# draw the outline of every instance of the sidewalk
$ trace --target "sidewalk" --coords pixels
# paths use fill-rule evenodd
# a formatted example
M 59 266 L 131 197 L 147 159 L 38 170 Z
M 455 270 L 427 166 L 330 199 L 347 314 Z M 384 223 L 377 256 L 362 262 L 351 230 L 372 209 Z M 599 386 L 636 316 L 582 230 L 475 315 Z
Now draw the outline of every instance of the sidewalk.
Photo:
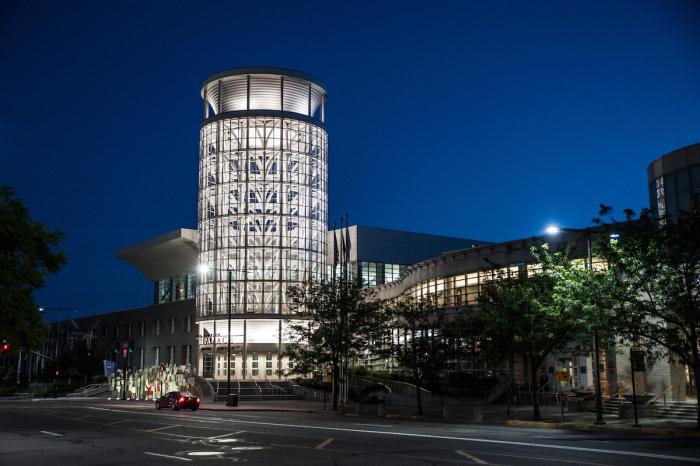
M 200 406 L 200 410 L 213 411 L 269 411 L 292 412 L 315 413 L 328 412 L 331 407 L 329 402 L 326 406 L 325 412 L 323 402 L 300 400 L 261 401 L 252 401 L 240 401 L 237 407 L 226 406 L 225 401 L 212 402 L 204 403 Z
M 655 417 L 645 417 L 639 419 L 639 426 L 634 426 L 634 419 L 622 419 L 615 415 L 607 415 L 603 417 L 605 425 L 594 425 L 596 415 L 592 412 L 564 412 L 564 422 L 561 422 L 561 414 L 559 408 L 546 406 L 541 408 L 541 421 L 532 421 L 532 408 L 519 407 L 517 419 L 508 419 L 505 410 L 499 415 L 495 412 L 484 413 L 484 420 L 491 416 L 490 422 L 498 424 L 521 427 L 531 427 L 565 429 L 600 432 L 631 432 L 658 435 L 679 435 L 700 436 L 696 420 L 688 421 Z M 492 404 L 491 408 L 497 406 Z
M 605 425 L 594 425 L 596 414 L 592 412 L 564 412 L 564 422 L 561 422 L 560 408 L 553 406 L 540 406 L 541 421 L 533 421 L 532 406 L 518 406 L 516 411 L 511 406 L 510 417 L 506 405 L 495 404 L 491 405 L 472 406 L 457 407 L 448 420 L 444 420 L 442 408 L 426 405 L 423 416 L 418 416 L 414 406 L 386 407 L 384 417 L 391 419 L 444 423 L 495 425 L 503 425 L 515 427 L 526 427 L 545 428 L 592 432 L 631 432 L 652 435 L 679 435 L 700 437 L 700 431 L 695 420 L 690 421 L 653 417 L 639 418 L 639 426 L 634 426 L 634 419 L 621 419 L 617 415 L 609 414 L 604 416 Z M 354 415 L 377 417 L 368 412 Z

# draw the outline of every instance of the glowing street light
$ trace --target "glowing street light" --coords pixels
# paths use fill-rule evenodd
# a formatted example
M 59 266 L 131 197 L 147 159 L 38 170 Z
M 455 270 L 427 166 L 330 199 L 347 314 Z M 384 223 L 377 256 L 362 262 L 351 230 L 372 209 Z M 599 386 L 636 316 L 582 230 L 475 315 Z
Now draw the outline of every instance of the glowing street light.
M 558 226 L 554 225 L 551 225 L 546 227 L 545 232 L 550 235 L 554 235 L 558 234 L 561 230 Z

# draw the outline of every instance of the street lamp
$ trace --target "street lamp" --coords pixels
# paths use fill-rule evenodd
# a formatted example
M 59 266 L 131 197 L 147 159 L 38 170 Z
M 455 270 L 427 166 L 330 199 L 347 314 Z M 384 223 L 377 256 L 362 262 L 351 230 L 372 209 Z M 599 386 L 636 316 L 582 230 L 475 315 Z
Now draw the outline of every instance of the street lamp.
M 593 425 L 603 425 L 606 423 L 603 419 L 602 394 L 599 369 L 599 338 L 597 325 L 594 325 L 593 338 L 593 350 L 594 368 L 593 372 L 596 397 L 596 419 Z M 554 225 L 550 225 L 544 231 L 550 235 L 555 235 L 561 232 L 585 233 L 587 249 L 587 269 L 592 272 L 592 233 L 590 228 L 581 229 L 565 228 Z M 609 238 L 618 238 L 620 234 L 612 233 Z

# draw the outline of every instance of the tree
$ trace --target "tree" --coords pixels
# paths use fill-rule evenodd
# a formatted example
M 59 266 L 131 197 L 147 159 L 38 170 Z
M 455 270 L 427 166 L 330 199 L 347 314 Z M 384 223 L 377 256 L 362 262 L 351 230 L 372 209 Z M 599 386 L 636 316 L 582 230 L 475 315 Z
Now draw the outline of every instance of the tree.
M 444 308 L 439 306 L 435 295 L 429 295 L 420 299 L 409 296 L 403 296 L 387 305 L 388 312 L 391 317 L 391 327 L 399 332 L 399 342 L 390 346 L 391 355 L 399 365 L 410 373 L 412 381 L 416 387 L 416 395 L 418 414 L 423 415 L 423 409 L 421 393 L 427 381 L 436 380 L 454 358 L 456 353 L 454 341 L 451 337 L 449 324 Z
M 620 322 L 619 333 L 634 344 L 640 344 L 660 356 L 665 356 L 685 364 L 693 371 L 696 386 L 700 388 L 700 210 L 697 206 L 673 219 L 655 219 L 645 210 L 638 220 L 620 225 L 621 234 L 619 238 L 601 247 L 601 255 L 608 261 L 620 284 L 621 295 L 625 297 L 625 304 L 616 308 L 616 317 Z M 700 411 L 696 425 L 700 428 Z
M 0 184 L 0 328 L 3 333 L 2 337 L 14 343 L 14 347 L 32 347 L 41 341 L 46 329 L 33 298 L 33 292 L 42 287 L 48 274 L 57 272 L 67 261 L 59 247 L 64 236 L 62 232 L 48 229 L 38 221 L 32 219 L 28 210 L 11 187 Z
M 530 274 L 525 268 L 518 273 L 510 275 L 505 271 L 494 271 L 492 279 L 484 284 L 479 297 L 478 317 L 483 327 L 484 349 L 495 348 L 502 354 L 522 355 L 527 363 L 529 375 L 529 382 L 532 392 L 533 415 L 536 420 L 540 419 L 539 403 L 536 396 L 537 378 L 537 370 L 551 351 L 564 346 L 576 335 L 576 329 L 571 323 L 571 314 L 564 308 L 556 304 L 553 299 L 554 279 L 545 262 L 542 272 Z M 558 255 L 556 260 L 563 261 L 566 256 Z M 537 257 L 538 251 L 533 248 L 532 253 Z
M 311 374 L 320 375 L 325 368 L 330 366 L 333 374 L 333 411 L 338 409 L 339 382 L 341 365 L 360 356 L 372 347 L 375 342 L 380 340 L 384 329 L 382 316 L 370 290 L 362 287 L 361 278 L 351 279 L 333 277 L 319 281 L 311 281 L 289 288 L 288 295 L 290 308 L 297 312 L 287 320 L 291 341 L 285 351 L 293 362 L 293 372 L 299 374 Z
M 92 348 L 88 347 L 84 342 L 78 342 L 71 350 L 61 354 L 58 359 L 53 365 L 54 371 L 59 369 L 61 373 L 69 377 L 77 378 L 82 376 L 83 380 L 83 384 L 87 384 L 88 379 L 94 375 L 102 373 L 102 368 L 103 360 L 100 354 Z

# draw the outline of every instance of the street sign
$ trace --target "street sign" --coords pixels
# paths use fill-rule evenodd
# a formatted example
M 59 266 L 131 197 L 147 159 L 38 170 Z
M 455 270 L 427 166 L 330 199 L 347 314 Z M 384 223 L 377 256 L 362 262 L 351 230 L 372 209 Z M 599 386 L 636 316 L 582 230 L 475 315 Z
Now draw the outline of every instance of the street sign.
M 630 350 L 630 359 L 633 372 L 645 372 L 645 352 L 637 350 Z
M 103 360 L 103 364 L 104 374 L 105 377 L 111 377 L 114 373 L 116 369 L 116 365 L 114 361 L 108 360 Z

